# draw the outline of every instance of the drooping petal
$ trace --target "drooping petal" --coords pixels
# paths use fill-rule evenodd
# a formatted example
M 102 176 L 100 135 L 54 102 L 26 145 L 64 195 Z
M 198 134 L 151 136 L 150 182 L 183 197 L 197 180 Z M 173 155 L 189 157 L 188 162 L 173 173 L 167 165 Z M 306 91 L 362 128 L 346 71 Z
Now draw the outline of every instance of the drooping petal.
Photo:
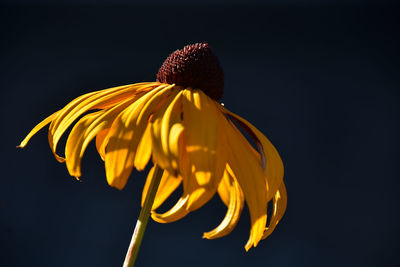
M 168 86 L 168 85 L 158 83 L 142 83 L 138 84 L 135 84 L 107 89 L 86 94 L 77 98 L 69 103 L 64 108 L 60 110 L 50 125 L 49 130 L 49 135 L 48 137 L 50 146 L 57 160 L 62 162 L 66 159 L 56 154 L 56 150 L 58 142 L 63 134 L 67 129 L 75 120 L 86 112 L 93 109 L 99 109 L 110 106 L 136 94 L 140 94 L 154 88 L 158 84 L 158 88 L 162 88 Z
M 171 158 L 172 159 L 171 164 L 173 168 L 180 169 L 180 158 L 181 158 L 180 154 L 183 149 L 182 147 L 183 137 L 184 127 L 182 123 L 176 123 L 170 128 L 168 144 L 169 154 Z
M 269 225 L 265 230 L 262 239 L 264 239 L 268 237 L 274 230 L 279 222 L 282 218 L 286 210 L 287 204 L 287 194 L 285 185 L 282 181 L 282 183 L 279 188 L 279 190 L 277 190 L 273 199 L 273 210 L 271 218 Z
M 57 116 L 58 112 L 58 111 L 54 113 L 46 118 L 34 127 L 17 147 L 20 148 L 24 148 L 27 144 L 31 138 L 31 137 L 48 124 Z
M 213 100 L 212 100 L 200 90 L 184 90 L 183 97 L 184 136 L 186 147 L 186 151 L 189 163 L 189 168 L 191 177 L 188 179 L 184 179 L 184 193 L 190 194 L 186 209 L 192 211 L 197 209 L 203 205 L 213 197 L 218 187 L 219 182 L 223 174 L 223 164 L 217 163 L 217 141 L 218 127 L 217 120 L 215 116 L 215 105 Z
M 227 212 L 222 222 L 214 229 L 210 231 L 203 234 L 203 238 L 213 239 L 225 236 L 229 234 L 235 227 L 238 221 L 244 206 L 244 197 L 239 185 L 235 178 L 227 171 L 225 171 L 224 176 L 222 180 L 228 181 L 230 187 L 229 190 L 230 195 L 229 199 L 229 203 Z
M 166 199 L 176 190 L 181 183 L 182 182 L 182 178 L 180 176 L 176 177 L 164 170 L 163 175 L 160 182 L 152 208 L 153 211 L 163 204 Z M 153 178 L 154 167 L 152 167 L 147 177 L 145 185 L 142 192 L 142 200 L 141 204 L 143 208 L 145 199 L 149 189 L 149 187 Z
M 172 175 L 167 172 L 165 172 L 165 176 L 162 178 L 160 187 L 155 201 L 152 209 L 156 209 L 163 204 L 168 197 L 178 188 L 182 181 L 182 178 L 179 176 L 176 177 Z
M 182 94 L 178 94 L 165 111 L 161 121 L 161 133 L 160 137 L 161 145 L 163 153 L 169 160 L 172 170 L 176 171 L 178 170 L 179 152 L 179 139 L 183 131 L 184 127 L 182 124 Z
M 262 237 L 267 218 L 266 212 L 267 208 L 267 203 L 266 186 L 263 169 L 259 158 L 257 158 L 251 150 L 246 139 L 240 133 L 236 128 L 233 123 L 229 122 L 225 116 L 220 112 L 218 114 L 218 123 L 225 128 L 226 138 L 229 145 L 227 146 L 229 167 L 231 168 L 230 172 L 233 173 L 243 191 L 250 215 L 251 225 L 250 237 L 245 247 L 246 250 L 249 250 L 251 246 L 256 246 Z
M 185 148 L 187 147 L 181 131 L 181 126 L 177 126 L 181 122 L 174 123 L 170 130 L 167 138 L 164 137 L 164 140 L 169 139 L 169 147 L 167 153 L 164 152 L 164 148 L 162 142 L 162 127 L 163 117 L 166 111 L 170 106 L 179 104 L 179 102 L 182 98 L 182 91 L 180 91 L 172 102 L 168 106 L 168 103 L 164 104 L 153 117 L 152 126 L 153 156 L 153 160 L 169 173 L 173 173 L 176 176 L 181 175 L 185 185 L 190 176 L 189 171 L 188 157 Z M 186 208 L 190 195 L 185 188 L 182 196 L 170 210 L 161 214 L 154 211 L 152 211 L 152 219 L 161 223 L 169 223 L 180 219 L 187 215 L 190 211 Z M 170 162 L 171 154 L 174 158 L 177 152 L 178 154 L 178 170 L 175 170 Z M 178 108 L 175 112 L 180 112 Z M 164 120 L 164 125 L 168 124 Z M 173 129 L 175 126 L 177 129 Z M 174 118 L 176 118 L 175 114 Z
M 81 168 L 80 164 L 85 148 L 84 143 L 86 139 L 91 132 L 87 130 L 90 125 L 99 117 L 103 114 L 103 110 L 86 115 L 78 121 L 71 131 L 71 132 L 67 140 L 65 151 L 66 157 L 65 156 L 67 168 L 70 175 L 76 177 L 78 180 L 81 175 Z
M 81 176 L 81 172 L 80 165 L 82 157 L 87 146 L 94 137 L 102 131 L 111 127 L 112 124 L 117 115 L 123 111 L 126 107 L 139 98 L 139 96 L 135 97 L 129 98 L 109 109 L 96 112 L 86 115 L 77 122 L 71 131 L 67 140 L 65 152 L 66 158 L 66 164 L 70 175 L 74 176 L 78 178 Z
M 230 205 L 231 191 L 231 183 L 229 175 L 225 174 L 227 173 L 225 171 L 223 177 L 221 180 L 218 186 L 218 187 L 217 191 L 220 197 L 223 202 L 227 207 Z
M 69 103 L 62 109 L 58 113 L 50 125 L 48 135 L 49 144 L 56 159 L 60 162 L 64 162 L 66 158 L 59 156 L 56 152 L 57 144 L 62 135 L 68 127 L 70 125 L 74 122 L 70 120 L 66 126 L 62 127 L 62 122 L 68 121 L 68 117 L 75 111 L 79 111 L 78 107 L 82 106 L 82 103 L 86 103 L 92 99 L 99 94 L 104 94 L 106 90 L 117 90 L 117 91 L 121 89 L 121 87 L 114 88 L 98 91 L 88 93 L 78 97 Z M 80 114 L 75 118 L 77 118 L 86 111 L 86 110 Z
M 175 206 L 169 211 L 163 214 L 153 213 L 154 219 L 162 222 L 173 221 L 181 218 L 190 212 L 199 208 L 212 197 L 215 193 L 222 175 L 226 161 L 221 144 L 224 144 L 223 139 L 220 135 L 223 133 L 223 129 L 217 129 L 210 127 L 202 132 L 196 134 L 202 139 L 189 141 L 186 137 L 190 132 L 194 132 L 199 128 L 191 123 L 185 123 L 203 120 L 209 122 L 215 120 L 215 116 L 214 112 L 219 112 L 215 107 L 213 101 L 200 92 L 194 93 L 189 90 L 185 90 L 183 94 L 187 94 L 185 101 L 194 101 L 191 103 L 187 103 L 184 105 L 192 105 L 192 107 L 186 107 L 186 110 L 196 109 L 196 105 L 204 108 L 200 111 L 205 114 L 205 118 L 198 118 L 200 114 L 195 114 L 198 116 L 190 116 L 197 111 L 182 114 L 184 118 L 183 127 L 184 125 L 183 136 L 181 133 L 175 140 L 175 149 L 179 151 L 179 173 L 183 176 L 184 191 L 182 196 Z M 211 167 L 207 167 L 208 162 L 204 163 L 205 169 L 209 168 L 209 172 L 212 172 L 210 179 L 204 184 L 204 177 L 198 177 L 203 175 L 196 161 L 196 157 L 210 157 L 215 161 L 210 163 Z M 211 142 L 207 143 L 207 139 L 211 137 L 220 141 L 216 146 Z M 174 124 L 170 131 L 170 140 L 174 127 L 178 124 Z M 220 157 L 215 158 L 216 151 L 220 151 Z M 191 142 L 192 148 L 187 144 Z M 197 141 L 199 145 L 195 146 Z M 198 173 L 196 178 L 196 169 Z M 191 203 L 188 201 L 191 197 Z M 197 152 L 200 154 L 193 155 Z
M 163 84 L 156 82 L 143 82 L 141 83 L 137 83 L 129 85 L 106 89 L 100 91 L 98 92 L 106 91 L 109 93 L 114 91 L 115 88 L 119 88 L 116 90 L 120 90 L 123 92 L 120 92 L 116 95 L 111 98 L 108 99 L 103 102 L 101 102 L 92 108 L 93 109 L 106 109 L 111 107 L 119 103 L 127 98 L 131 97 L 135 94 L 140 93 L 144 93 L 155 88 Z M 123 90 L 126 89 L 128 90 Z
M 189 195 L 185 196 L 187 197 L 181 197 L 173 207 L 168 211 L 164 213 L 160 214 L 153 211 L 152 212 L 151 216 L 154 221 L 161 223 L 168 223 L 176 221 L 182 218 L 188 214 L 190 212 L 184 207 L 186 207 Z
M 106 138 L 107 134 L 108 135 L 110 128 L 106 128 L 99 132 L 96 136 L 96 148 L 99 154 L 103 161 L 104 161 L 105 157 L 105 152 L 102 148 L 103 143 Z
M 154 211 L 152 211 L 152 218 L 156 221 L 162 223 L 167 223 L 176 221 L 186 216 L 190 211 L 186 208 L 190 194 L 190 192 L 184 186 L 184 191 L 182 195 L 174 206 L 168 211 L 161 214 Z M 191 178 L 189 167 L 189 163 L 188 156 L 185 149 L 186 146 L 184 138 L 179 138 L 179 173 L 182 178 L 183 184 L 188 184 L 187 180 Z
M 142 136 L 137 148 L 134 161 L 134 165 L 138 171 L 140 171 L 144 170 L 149 160 L 150 160 L 152 148 L 151 131 L 151 126 L 152 125 L 148 124 Z
M 105 164 L 107 180 L 110 185 L 119 189 L 122 189 L 125 185 L 134 165 L 134 160 L 137 147 L 146 128 L 150 116 L 159 103 L 170 95 L 172 94 L 176 94 L 176 92 L 169 89 L 173 86 L 165 86 L 152 90 L 133 103 L 128 107 L 114 120 L 107 138 L 104 142 L 108 141 L 105 156 Z
M 177 88 L 175 90 L 179 90 L 173 99 L 171 97 L 164 102 L 153 116 L 151 120 L 152 153 L 154 162 L 155 162 L 163 169 L 171 173 L 176 174 L 178 171 L 178 166 L 179 146 L 179 137 L 182 133 L 182 129 L 180 121 L 181 113 L 180 108 L 182 95 L 182 91 Z
M 244 119 L 221 106 L 221 110 L 227 114 L 245 130 L 248 132 L 259 146 L 261 155 L 265 162 L 265 166 L 264 171 L 266 177 L 268 194 L 268 201 L 274 196 L 276 191 L 280 185 L 283 181 L 284 170 L 283 163 L 277 151 L 270 141 L 255 127 L 250 123 Z

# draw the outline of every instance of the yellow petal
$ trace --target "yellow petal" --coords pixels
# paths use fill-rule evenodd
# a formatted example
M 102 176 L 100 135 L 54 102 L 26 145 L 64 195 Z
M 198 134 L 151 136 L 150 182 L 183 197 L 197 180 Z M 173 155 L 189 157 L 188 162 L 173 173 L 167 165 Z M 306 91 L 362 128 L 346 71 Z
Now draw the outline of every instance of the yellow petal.
M 179 107 L 181 100 L 182 91 L 176 88 L 177 92 L 175 95 L 171 95 L 160 107 L 151 120 L 151 130 L 153 155 L 153 159 L 162 169 L 167 170 L 171 173 L 177 173 L 178 158 L 176 156 L 176 150 L 180 149 L 174 146 L 176 141 L 179 146 L 179 134 L 180 136 L 179 128 L 180 112 Z M 173 147 L 169 147 L 169 142 L 171 139 Z M 171 128 L 175 129 L 171 133 Z
M 190 195 L 186 209 L 192 211 L 199 208 L 212 198 L 216 191 L 220 180 L 223 174 L 223 164 L 217 164 L 217 142 L 218 126 L 215 114 L 215 105 L 213 100 L 212 100 L 200 90 L 184 90 L 183 105 L 183 114 L 184 136 L 186 147 L 186 151 L 189 162 L 190 178 L 184 180 L 184 192 Z
M 224 127 L 228 144 L 227 148 L 228 162 L 227 168 L 236 178 L 243 191 L 250 215 L 251 225 L 250 237 L 245 247 L 246 250 L 249 250 L 251 246 L 256 246 L 262 237 L 266 222 L 267 217 L 266 212 L 267 208 L 266 193 L 266 186 L 263 169 L 260 163 L 260 159 L 256 157 L 250 148 L 246 139 L 240 133 L 233 124 L 226 119 L 224 115 L 221 113 L 217 113 L 218 119 L 218 123 Z
M 183 133 L 182 116 L 181 117 L 182 111 L 182 93 L 179 93 L 171 103 L 165 111 L 161 121 L 161 131 L 160 135 L 161 141 L 161 146 L 163 153 L 168 159 L 171 169 L 178 172 L 179 148 L 179 136 Z
M 108 106 L 116 102 L 127 98 L 136 96 L 140 97 L 142 93 L 138 93 L 138 91 L 145 91 L 154 87 L 153 82 L 148 84 L 136 84 L 112 88 L 86 94 L 77 98 L 69 103 L 62 109 L 59 112 L 50 125 L 49 130 L 49 143 L 54 155 L 58 161 L 62 162 L 64 159 L 56 154 L 56 150 L 58 142 L 63 134 L 67 129 L 75 120 L 86 112 L 92 109 L 97 109 Z M 159 84 L 158 88 L 163 88 L 169 85 Z
M 244 203 L 244 199 L 243 194 L 238 183 L 237 183 L 236 179 L 231 176 L 228 171 L 225 171 L 223 180 L 228 180 L 229 186 L 230 186 L 229 190 L 230 196 L 228 208 L 227 212 L 222 222 L 216 228 L 211 231 L 207 232 L 203 234 L 203 238 L 213 239 L 225 236 L 229 234 L 233 230 L 237 223 L 243 209 Z
M 188 195 L 184 198 L 180 198 L 176 204 L 168 211 L 162 214 L 157 213 L 153 210 L 151 215 L 153 220 L 160 223 L 168 223 L 176 221 L 182 218 L 188 214 L 189 212 L 185 207 L 187 203 L 188 199 Z
M 80 165 L 82 157 L 87 146 L 94 137 L 102 131 L 111 127 L 112 123 L 119 113 L 120 113 L 136 99 L 128 98 L 111 108 L 86 115 L 77 122 L 71 131 L 67 140 L 65 152 L 66 156 L 66 164 L 70 175 L 74 176 L 78 178 L 81 176 L 81 172 Z
M 152 125 L 148 124 L 142 136 L 137 148 L 135 157 L 134 161 L 134 165 L 138 171 L 140 171 L 144 170 L 147 164 L 150 159 L 152 150 L 151 133 L 151 126 Z
M 181 150 L 182 150 L 181 145 L 182 139 L 183 137 L 184 127 L 182 123 L 175 123 L 171 128 L 169 134 L 169 140 L 168 145 L 170 157 L 171 157 L 172 161 L 171 163 L 173 168 L 179 169 L 179 162 Z
M 282 218 L 286 210 L 287 204 L 287 194 L 285 184 L 282 182 L 281 186 L 280 186 L 278 191 L 275 194 L 273 201 L 273 210 L 271 219 L 269 225 L 265 230 L 262 239 L 264 239 L 268 237 L 274 230 L 279 222 Z
M 122 189 L 125 185 L 134 165 L 134 160 L 137 147 L 142 136 L 145 130 L 150 116 L 158 104 L 169 95 L 173 93 L 173 91 L 169 90 L 172 86 L 155 88 L 143 96 L 129 106 L 114 120 L 107 138 L 108 140 L 105 157 L 105 164 L 107 180 L 110 185 L 118 189 Z
M 166 171 L 164 169 L 164 172 L 160 182 L 152 208 L 153 211 L 163 204 L 166 199 L 176 190 L 181 183 L 182 182 L 182 178 L 180 176 L 176 177 L 170 174 Z M 141 202 L 142 208 L 152 179 L 152 175 L 154 171 L 154 166 L 150 171 L 147 177 L 145 185 L 142 192 L 142 204 Z
M 81 176 L 81 167 L 80 165 L 82 156 L 87 145 L 84 145 L 86 139 L 91 137 L 87 135 L 92 134 L 94 138 L 94 135 L 98 133 L 89 131 L 87 130 L 93 122 L 105 112 L 100 111 L 86 115 L 78 121 L 71 131 L 71 132 L 67 140 L 65 151 L 66 157 L 66 162 L 67 168 L 71 176 L 78 178 Z M 100 131 L 103 129 L 94 129 Z
M 217 190 L 220 197 L 224 204 L 228 207 L 230 204 L 232 182 L 229 174 L 225 171 L 223 176 L 218 186 L 218 188 Z
M 68 116 L 70 117 L 73 112 L 77 110 L 80 111 L 78 107 L 82 106 L 82 102 L 85 106 L 85 104 L 92 99 L 99 93 L 104 93 L 105 90 L 100 91 L 97 91 L 89 93 L 83 95 L 78 97 L 69 103 L 62 109 L 58 113 L 50 125 L 48 135 L 49 144 L 56 159 L 60 162 L 64 162 L 66 160 L 62 157 L 56 153 L 57 144 L 62 135 L 68 127 L 74 121 L 70 121 L 69 124 L 65 125 L 65 121 L 67 121 Z M 76 118 L 83 114 L 86 110 L 79 114 Z M 63 126 L 62 122 L 64 122 L 64 128 Z M 107 91 L 111 89 L 106 89 Z
M 131 97 L 135 94 L 139 93 L 143 93 L 151 90 L 161 85 L 166 86 L 168 86 L 167 85 L 156 82 L 145 82 L 141 83 L 137 83 L 129 85 L 121 86 L 116 87 L 102 90 L 97 92 L 106 92 L 108 93 L 116 91 L 115 89 L 120 90 L 122 91 L 120 92 L 111 98 L 103 102 L 101 102 L 92 108 L 93 109 L 106 109 L 111 107 L 119 103 L 127 98 Z
M 104 161 L 105 157 L 105 151 L 101 149 L 104 141 L 109 132 L 110 128 L 107 128 L 99 132 L 96 136 L 96 148 L 103 161 Z
M 28 134 L 20 144 L 20 145 L 16 147 L 21 148 L 22 148 L 26 146 L 29 141 L 31 137 L 48 124 L 57 116 L 58 112 L 58 111 L 49 116 L 41 122 L 34 127 Z
M 265 163 L 265 168 L 264 170 L 266 178 L 267 184 L 268 195 L 267 197 L 268 201 L 274 196 L 276 191 L 280 185 L 283 181 L 284 169 L 283 164 L 278 152 L 269 140 L 255 127 L 250 123 L 244 119 L 221 106 L 221 110 L 226 113 L 230 115 L 239 125 L 251 135 L 260 146 L 260 152 Z

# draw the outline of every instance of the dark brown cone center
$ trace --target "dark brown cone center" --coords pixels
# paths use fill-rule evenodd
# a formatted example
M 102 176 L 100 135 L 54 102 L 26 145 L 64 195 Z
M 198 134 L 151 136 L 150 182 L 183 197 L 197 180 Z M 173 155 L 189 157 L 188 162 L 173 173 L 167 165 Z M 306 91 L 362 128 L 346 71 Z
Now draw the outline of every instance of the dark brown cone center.
M 169 55 L 160 68 L 157 75 L 157 81 L 170 84 L 174 83 L 174 84 L 185 87 L 190 87 L 194 89 L 200 89 L 210 97 L 216 100 L 220 100 L 223 94 L 224 80 L 224 75 L 218 59 L 213 52 L 208 43 L 198 43 L 194 44 L 188 45 L 181 49 L 176 51 Z

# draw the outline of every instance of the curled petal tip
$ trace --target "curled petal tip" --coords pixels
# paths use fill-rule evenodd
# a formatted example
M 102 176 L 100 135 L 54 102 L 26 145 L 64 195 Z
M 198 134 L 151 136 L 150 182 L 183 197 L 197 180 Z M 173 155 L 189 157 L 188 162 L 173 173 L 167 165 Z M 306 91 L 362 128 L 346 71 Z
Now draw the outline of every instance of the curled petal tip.
M 167 222 L 159 218 L 159 214 L 154 211 L 151 211 L 151 218 L 155 221 L 159 223 L 165 223 Z
M 260 242 L 258 241 L 253 241 L 249 240 L 246 244 L 244 248 L 245 248 L 246 252 L 247 252 L 253 247 L 257 247 L 258 243 Z
M 208 234 L 205 232 L 204 232 L 202 236 L 203 239 L 210 239 Z
M 214 238 L 210 235 L 205 232 L 205 234 L 204 232 L 202 238 L 205 239 L 211 240 L 212 239 L 216 239 Z
M 125 187 L 124 186 L 114 185 L 110 185 L 113 187 L 119 190 L 119 191 L 123 191 L 121 190 Z
M 250 249 L 251 247 L 251 244 L 246 244 L 246 246 L 244 247 L 247 253 Z
M 59 163 L 63 163 L 67 160 L 63 157 L 59 156 L 56 154 L 54 154 L 54 155 L 56 159 Z
M 118 183 L 114 181 L 108 181 L 108 184 L 112 187 L 117 189 L 121 191 L 125 186 L 125 184 Z

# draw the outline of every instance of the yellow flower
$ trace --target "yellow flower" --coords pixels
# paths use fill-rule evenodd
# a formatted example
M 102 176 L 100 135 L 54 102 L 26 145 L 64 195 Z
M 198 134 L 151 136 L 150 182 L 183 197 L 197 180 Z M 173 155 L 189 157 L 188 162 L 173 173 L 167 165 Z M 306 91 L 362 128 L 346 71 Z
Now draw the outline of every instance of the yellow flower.
M 221 237 L 230 233 L 238 222 L 245 201 L 249 210 L 251 222 L 250 236 L 245 248 L 247 250 L 256 245 L 273 231 L 285 212 L 287 199 L 285 186 L 283 180 L 283 165 L 279 154 L 267 138 L 249 122 L 224 108 L 217 100 L 222 96 L 223 80 L 223 73 L 216 58 L 208 44 L 195 44 L 176 51 L 167 58 L 157 76 L 157 82 L 144 82 L 92 92 L 79 97 L 45 119 L 34 128 L 21 143 L 20 147 L 25 147 L 30 138 L 43 127 L 49 124 L 48 139 L 52 151 L 59 162 L 65 162 L 70 174 L 78 178 L 81 176 L 81 159 L 88 144 L 95 138 L 97 150 L 105 164 L 106 175 L 108 183 L 115 188 L 123 189 L 134 167 L 140 171 L 144 169 L 150 159 L 164 170 L 152 209 L 152 218 L 159 223 L 173 222 L 204 205 L 217 193 L 227 207 L 227 212 L 221 223 L 214 230 L 204 233 L 203 237 L 209 239 Z M 181 184 L 183 185 L 183 194 L 174 206 L 167 212 L 160 214 L 155 211 Z M 74 124 L 67 140 L 64 158 L 56 153 L 58 142 L 67 129 Z M 238 125 L 249 134 L 258 146 L 256 151 L 235 125 Z M 148 192 L 154 170 L 154 166 L 148 176 L 143 192 L 143 200 Z M 273 201 L 272 218 L 267 226 L 267 203 Z

